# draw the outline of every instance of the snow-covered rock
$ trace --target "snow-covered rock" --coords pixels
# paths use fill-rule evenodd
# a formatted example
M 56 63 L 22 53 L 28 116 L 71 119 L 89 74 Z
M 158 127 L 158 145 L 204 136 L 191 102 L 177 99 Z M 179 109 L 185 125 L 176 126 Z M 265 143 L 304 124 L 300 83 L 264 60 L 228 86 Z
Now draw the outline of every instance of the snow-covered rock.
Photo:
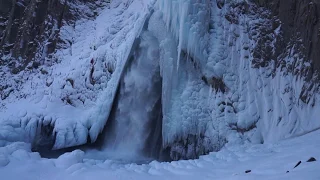
M 88 140 L 94 142 L 103 129 L 109 115 L 120 78 L 129 55 L 132 44 L 140 32 L 152 6 L 153 1 L 123 1 L 115 0 L 97 14 L 96 19 L 87 19 L 83 18 L 75 22 L 74 26 L 66 25 L 60 28 L 60 38 L 73 43 L 66 48 L 58 49 L 53 58 L 58 62 L 49 66 L 45 66 L 40 70 L 23 71 L 15 75 L 11 75 L 3 69 L 5 81 L 21 81 L 22 83 L 5 99 L 1 101 L 0 112 L 1 112 L 0 127 L 1 140 L 12 141 L 22 141 L 31 142 L 35 145 L 45 145 L 55 149 L 85 144 Z M 137 13 L 136 9 L 142 10 Z

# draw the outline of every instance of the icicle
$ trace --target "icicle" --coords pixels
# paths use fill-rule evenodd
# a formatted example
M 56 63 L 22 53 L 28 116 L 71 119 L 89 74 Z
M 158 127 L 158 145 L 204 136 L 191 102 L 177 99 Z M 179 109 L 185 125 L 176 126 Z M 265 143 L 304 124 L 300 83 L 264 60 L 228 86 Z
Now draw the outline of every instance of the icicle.
M 186 16 L 188 15 L 188 5 L 187 3 L 183 3 L 182 6 L 179 6 L 179 11 L 181 15 L 180 17 L 179 24 L 180 22 L 179 29 L 179 36 L 178 51 L 177 68 L 177 72 L 179 69 L 179 65 L 181 56 L 182 46 L 184 42 L 183 33 L 184 35 L 184 28 Z
M 190 0 L 160 0 L 158 3 L 158 8 L 163 14 L 163 20 L 166 24 L 168 31 L 170 31 L 178 43 L 177 51 L 178 55 L 177 60 L 177 68 L 178 70 L 181 57 L 181 51 L 185 51 L 188 55 L 190 54 L 193 58 L 199 62 L 195 62 L 200 65 L 206 63 L 207 55 L 206 50 L 208 43 L 208 35 L 210 12 L 210 1 L 206 0 L 202 1 Z

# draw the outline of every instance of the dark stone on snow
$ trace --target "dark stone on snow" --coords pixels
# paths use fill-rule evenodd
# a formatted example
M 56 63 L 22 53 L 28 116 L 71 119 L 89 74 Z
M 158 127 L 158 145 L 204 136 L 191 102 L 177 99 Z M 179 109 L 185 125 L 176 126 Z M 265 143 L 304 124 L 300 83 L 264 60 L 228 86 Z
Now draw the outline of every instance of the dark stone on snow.
M 298 167 L 301 163 L 301 161 L 299 161 L 294 167 L 294 168 Z
M 306 161 L 309 162 L 313 162 L 317 160 L 313 157 L 310 158 Z
M 245 173 L 250 173 L 252 171 L 250 170 L 246 170 Z

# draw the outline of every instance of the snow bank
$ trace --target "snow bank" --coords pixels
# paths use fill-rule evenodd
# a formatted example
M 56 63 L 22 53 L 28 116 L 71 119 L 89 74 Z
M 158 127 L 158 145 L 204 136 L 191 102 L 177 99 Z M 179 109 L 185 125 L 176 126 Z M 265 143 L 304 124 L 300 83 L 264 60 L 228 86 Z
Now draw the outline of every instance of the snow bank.
M 136 165 L 138 164 L 123 164 L 120 162 L 109 160 L 96 160 L 83 158 L 83 152 L 77 150 L 63 155 L 56 159 L 48 159 L 40 158 L 38 153 L 31 153 L 28 145 L 21 143 L 16 143 L 0 148 L 0 174 L 3 179 L 10 179 L 14 180 L 23 178 L 28 180 L 38 179 L 66 179 L 70 180 L 75 179 L 79 180 L 84 179 L 118 179 L 175 179 L 240 179 L 289 179 L 293 180 L 308 179 L 319 179 L 320 154 L 319 150 L 320 146 L 320 131 L 316 131 L 306 135 L 283 141 L 273 144 L 259 144 L 255 145 L 248 142 L 244 144 L 228 144 L 219 152 L 211 153 L 194 160 L 188 160 L 174 161 L 170 163 L 154 161 L 148 164 Z M 313 162 L 307 162 L 312 156 L 317 160 Z M 294 168 L 299 161 L 301 161 L 300 165 Z

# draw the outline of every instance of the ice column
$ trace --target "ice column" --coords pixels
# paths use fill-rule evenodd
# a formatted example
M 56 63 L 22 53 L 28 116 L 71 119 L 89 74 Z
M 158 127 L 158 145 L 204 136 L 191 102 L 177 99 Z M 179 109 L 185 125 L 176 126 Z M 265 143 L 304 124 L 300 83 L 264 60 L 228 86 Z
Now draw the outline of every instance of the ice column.
M 159 0 L 157 5 L 159 9 L 163 14 L 163 19 L 165 23 L 167 28 L 173 35 L 178 42 L 178 64 L 181 57 L 181 51 L 191 56 L 192 58 L 200 67 L 205 64 L 208 54 L 207 50 L 208 46 L 209 35 L 210 9 L 210 0 Z

